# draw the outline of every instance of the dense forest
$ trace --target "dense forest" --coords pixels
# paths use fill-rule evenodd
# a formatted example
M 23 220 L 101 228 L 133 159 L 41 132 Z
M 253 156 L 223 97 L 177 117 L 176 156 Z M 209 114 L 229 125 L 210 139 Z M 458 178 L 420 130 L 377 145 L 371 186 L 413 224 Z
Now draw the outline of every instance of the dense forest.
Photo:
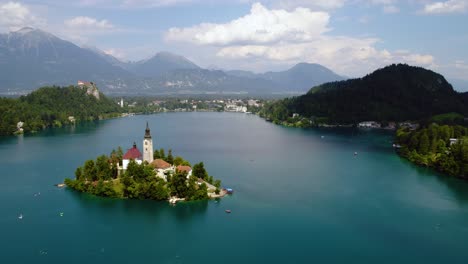
M 104 155 L 100 156 L 95 160 L 87 160 L 82 167 L 78 167 L 75 172 L 75 179 L 65 179 L 65 184 L 69 187 L 78 191 L 92 194 L 98 196 L 118 198 L 159 200 L 166 200 L 171 196 L 175 196 L 189 200 L 203 200 L 209 198 L 207 185 L 204 183 L 198 184 L 198 178 L 217 187 L 215 193 L 219 194 L 220 190 L 221 182 L 208 175 L 203 162 L 193 165 L 192 176 L 187 179 L 187 173 L 176 171 L 167 176 L 167 181 L 157 176 L 153 167 L 145 162 L 140 165 L 131 159 L 126 171 L 119 175 L 118 170 L 118 164 L 122 164 L 123 151 L 120 147 L 116 150 L 113 150 L 109 156 Z M 155 158 L 162 159 L 175 166 L 182 165 L 186 165 L 190 166 L 190 163 L 179 156 L 173 157 L 171 149 L 166 156 L 164 149 L 154 151 Z
M 86 93 L 86 89 L 71 86 L 62 88 L 63 87 L 43 87 L 27 95 L 16 99 L 8 98 L 0 98 L 0 135 L 10 135 L 18 131 L 17 122 L 23 122 L 23 127 L 24 132 L 34 132 L 52 126 L 60 126 L 74 122 L 78 122 L 86 120 L 95 120 L 120 115 L 121 109 L 117 104 L 100 93 L 99 99 Z M 73 117 L 75 121 L 68 118 Z
M 413 162 L 420 165 L 430 167 L 444 173 L 466 179 L 468 179 L 468 128 L 461 126 L 456 126 L 431 124 L 427 127 L 416 130 L 400 129 L 397 131 L 396 140 L 401 146 L 399 153 Z
M 295 112 L 303 117 L 316 121 L 331 124 L 355 124 L 359 122 L 371 120 L 383 122 L 390 121 L 421 120 L 439 114 L 453 112 L 468 116 L 468 94 L 463 94 L 456 92 L 443 76 L 432 71 L 423 68 L 410 66 L 403 64 L 386 66 L 362 78 L 336 82 L 328 83 L 312 88 L 307 94 L 274 102 L 266 105 L 259 115 L 278 123 L 289 120 Z

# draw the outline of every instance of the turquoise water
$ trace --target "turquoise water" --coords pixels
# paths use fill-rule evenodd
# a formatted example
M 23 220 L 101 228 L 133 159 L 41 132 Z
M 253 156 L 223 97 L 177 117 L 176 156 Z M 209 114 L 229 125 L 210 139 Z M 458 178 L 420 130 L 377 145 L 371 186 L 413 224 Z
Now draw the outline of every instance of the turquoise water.
M 276 126 L 255 116 L 231 113 L 172 113 L 110 120 L 70 128 L 52 129 L 35 135 L 0 138 L 0 263 L 208 263 L 214 261 L 228 263 L 466 263 L 468 258 L 468 183 L 455 179 L 441 177 L 432 171 L 416 167 L 397 156 L 391 148 L 391 134 L 380 132 L 345 130 L 305 130 Z M 106 153 L 118 145 L 128 149 L 135 140 L 140 147 L 146 122 L 149 121 L 155 147 L 172 148 L 174 153 L 184 157 L 193 163 L 203 160 L 210 174 L 222 180 L 224 185 L 235 189 L 235 194 L 220 201 L 186 203 L 171 207 L 166 202 L 116 200 L 100 198 L 54 187 L 66 177 L 72 177 L 75 169 L 87 159 Z M 224 209 L 232 209 L 232 214 L 225 214 Z

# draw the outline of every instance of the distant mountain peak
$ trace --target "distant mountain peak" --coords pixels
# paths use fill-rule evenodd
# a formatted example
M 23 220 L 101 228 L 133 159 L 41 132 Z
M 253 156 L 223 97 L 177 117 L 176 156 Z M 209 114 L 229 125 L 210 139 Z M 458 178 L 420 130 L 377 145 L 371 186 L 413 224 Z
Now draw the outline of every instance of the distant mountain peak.
M 15 33 L 22 34 L 26 34 L 36 30 L 37 29 L 35 29 L 31 27 L 24 27 L 16 31 L 12 31 Z
M 197 69 L 201 69 L 200 67 L 191 61 L 186 58 L 182 56 L 171 53 L 172 52 L 163 51 L 155 54 L 155 55 L 148 59 L 136 62 L 128 68 L 138 75 L 148 77 L 154 77 L 159 76 L 167 72 L 175 70 Z
M 169 62 L 184 63 L 189 64 L 192 66 L 188 68 L 200 68 L 191 61 L 183 56 L 179 55 L 166 51 L 162 51 L 157 53 L 154 56 L 147 60 L 147 61 L 152 60 L 164 60 Z

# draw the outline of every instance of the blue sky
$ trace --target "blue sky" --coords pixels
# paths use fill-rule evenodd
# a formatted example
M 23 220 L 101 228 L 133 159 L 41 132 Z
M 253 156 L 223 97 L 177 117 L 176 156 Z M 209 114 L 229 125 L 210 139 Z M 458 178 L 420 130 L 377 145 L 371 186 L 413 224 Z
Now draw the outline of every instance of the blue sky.
M 82 46 L 86 45 L 96 47 L 120 59 L 133 61 L 147 58 L 160 51 L 169 51 L 185 56 L 203 67 L 229 69 L 242 69 L 260 72 L 285 69 L 299 62 L 320 63 L 341 74 L 354 77 L 361 76 L 387 64 L 399 62 L 422 66 L 439 72 L 451 79 L 468 79 L 468 0 L 266 0 L 262 1 L 236 0 L 80 0 L 73 1 L 45 0 L 0 1 L 0 32 L 14 31 L 26 25 L 39 28 Z

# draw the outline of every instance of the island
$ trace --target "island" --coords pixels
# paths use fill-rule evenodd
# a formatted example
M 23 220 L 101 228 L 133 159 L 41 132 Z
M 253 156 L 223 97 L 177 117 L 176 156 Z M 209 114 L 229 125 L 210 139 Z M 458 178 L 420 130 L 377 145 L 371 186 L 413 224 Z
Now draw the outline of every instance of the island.
M 66 178 L 64 182 L 68 187 L 77 191 L 105 197 L 136 199 L 167 200 L 172 203 L 179 201 L 203 200 L 213 198 L 219 198 L 233 191 L 229 189 L 221 189 L 221 181 L 213 178 L 206 170 L 203 162 L 194 164 L 192 168 L 190 163 L 179 156 L 173 156 L 171 148 L 165 155 L 165 149 L 154 150 L 150 129 L 147 122 L 143 143 L 143 155 L 135 144 L 124 154 L 121 147 L 111 151 L 109 156 L 103 155 L 94 160 L 87 160 L 82 167 L 78 167 L 75 172 L 75 179 Z

